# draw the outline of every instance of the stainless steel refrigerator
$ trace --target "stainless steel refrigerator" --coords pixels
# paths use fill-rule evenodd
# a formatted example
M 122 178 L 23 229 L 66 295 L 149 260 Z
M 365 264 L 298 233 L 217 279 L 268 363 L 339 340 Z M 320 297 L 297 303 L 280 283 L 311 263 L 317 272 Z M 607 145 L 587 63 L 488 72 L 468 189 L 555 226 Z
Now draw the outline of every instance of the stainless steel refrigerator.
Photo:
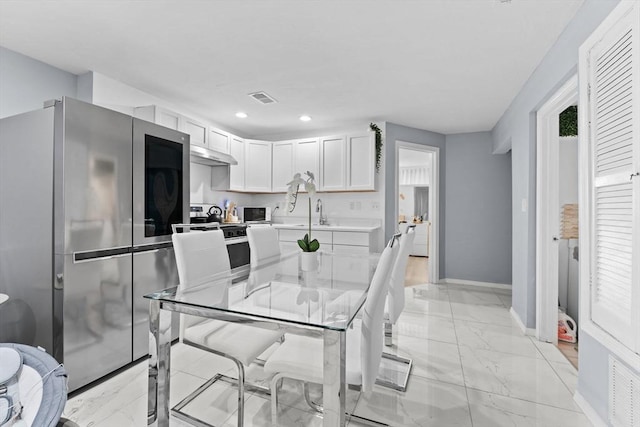
M 189 135 L 117 112 L 65 97 L 40 110 L 0 120 L 0 292 L 9 295 L 10 300 L 0 306 L 0 342 L 18 342 L 42 347 L 67 367 L 71 392 L 147 354 L 148 350 L 148 304 L 141 295 L 178 284 L 178 277 L 171 241 L 171 224 L 186 222 L 189 217 Z

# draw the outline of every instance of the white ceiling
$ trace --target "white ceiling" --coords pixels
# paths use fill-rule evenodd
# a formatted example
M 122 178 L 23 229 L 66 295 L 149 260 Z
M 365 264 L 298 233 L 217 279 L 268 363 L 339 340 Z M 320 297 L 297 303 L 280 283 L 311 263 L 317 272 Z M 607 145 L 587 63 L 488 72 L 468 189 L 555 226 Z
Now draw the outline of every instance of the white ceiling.
M 407 1 L 389 0 L 367 1 L 310 0 L 144 1 L 118 0 L 51 1 L 1 0 L 0 5 L 0 45 L 79 75 L 91 69 L 189 109 L 222 125 L 254 137 L 351 126 L 386 121 L 447 134 L 491 130 L 507 107 L 584 0 L 437 0 Z M 262 106 L 246 94 L 264 90 L 279 103 Z M 304 123 L 297 119 L 302 114 L 312 115 L 313 121 Z M 234 114 L 241 110 L 250 114 L 247 119 L 237 119 Z

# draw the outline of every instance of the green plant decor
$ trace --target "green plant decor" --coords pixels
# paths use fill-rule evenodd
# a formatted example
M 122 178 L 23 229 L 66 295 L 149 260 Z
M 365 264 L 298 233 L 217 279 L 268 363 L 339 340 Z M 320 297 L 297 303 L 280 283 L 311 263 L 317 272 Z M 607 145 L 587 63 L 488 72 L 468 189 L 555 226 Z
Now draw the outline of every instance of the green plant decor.
M 380 164 L 381 166 L 382 146 L 383 146 L 381 129 L 374 123 L 370 123 L 370 130 L 375 132 L 375 145 L 376 151 L 375 162 L 376 172 L 379 172 Z
M 303 239 L 296 240 L 299 246 L 304 252 L 315 252 L 319 249 L 320 245 L 317 239 L 311 239 L 311 225 L 312 221 L 311 214 L 311 199 L 316 191 L 314 180 L 314 174 L 308 170 L 305 174 L 309 177 L 306 180 L 302 178 L 300 173 L 295 174 L 291 182 L 288 183 L 287 202 L 289 208 L 289 212 L 293 212 L 296 206 L 299 187 L 300 185 L 304 185 L 305 189 L 308 193 L 308 232 Z
M 578 136 L 578 115 L 577 106 L 570 106 L 562 112 L 559 116 L 559 136 Z

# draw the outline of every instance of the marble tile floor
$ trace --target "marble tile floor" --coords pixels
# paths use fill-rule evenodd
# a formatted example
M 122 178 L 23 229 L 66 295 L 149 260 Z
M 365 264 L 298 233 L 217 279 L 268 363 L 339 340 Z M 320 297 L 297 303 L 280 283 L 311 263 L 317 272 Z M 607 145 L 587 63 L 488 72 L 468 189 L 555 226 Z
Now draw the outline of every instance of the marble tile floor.
M 510 292 L 505 290 L 472 286 L 423 284 L 406 288 L 406 308 L 394 330 L 394 345 L 386 351 L 413 358 L 415 364 L 405 393 L 376 386 L 369 396 L 348 389 L 347 408 L 359 416 L 384 422 L 392 426 L 470 426 L 474 427 L 527 426 L 591 426 L 573 399 L 577 380 L 577 371 L 555 346 L 524 336 L 509 314 Z M 146 362 L 142 362 L 70 399 L 65 407 L 64 416 L 84 427 L 146 426 L 147 396 Z M 234 368 L 232 364 L 209 353 L 177 343 L 172 349 L 171 374 L 171 402 L 173 406 L 217 372 L 233 374 Z M 183 410 L 222 427 L 236 426 L 236 389 L 223 383 L 217 383 Z M 322 426 L 322 419 L 305 404 L 300 384 L 286 379 L 280 393 L 279 426 Z M 245 426 L 269 426 L 271 417 L 269 400 L 261 395 L 247 392 L 245 407 Z M 259 366 L 251 365 L 247 370 L 248 381 L 266 384 L 268 380 Z M 185 422 L 172 418 L 171 426 L 185 426 Z M 314 387 L 312 396 L 320 396 L 321 387 Z M 359 423 L 348 419 L 348 426 L 359 427 Z

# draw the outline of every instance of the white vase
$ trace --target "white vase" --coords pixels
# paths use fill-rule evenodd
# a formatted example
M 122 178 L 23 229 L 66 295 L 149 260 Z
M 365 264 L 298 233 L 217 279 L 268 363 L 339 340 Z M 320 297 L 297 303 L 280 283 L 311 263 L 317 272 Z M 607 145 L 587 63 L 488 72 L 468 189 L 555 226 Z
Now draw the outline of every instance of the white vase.
M 318 252 L 302 252 L 301 257 L 301 271 L 313 271 L 317 270 L 319 264 L 318 261 Z

